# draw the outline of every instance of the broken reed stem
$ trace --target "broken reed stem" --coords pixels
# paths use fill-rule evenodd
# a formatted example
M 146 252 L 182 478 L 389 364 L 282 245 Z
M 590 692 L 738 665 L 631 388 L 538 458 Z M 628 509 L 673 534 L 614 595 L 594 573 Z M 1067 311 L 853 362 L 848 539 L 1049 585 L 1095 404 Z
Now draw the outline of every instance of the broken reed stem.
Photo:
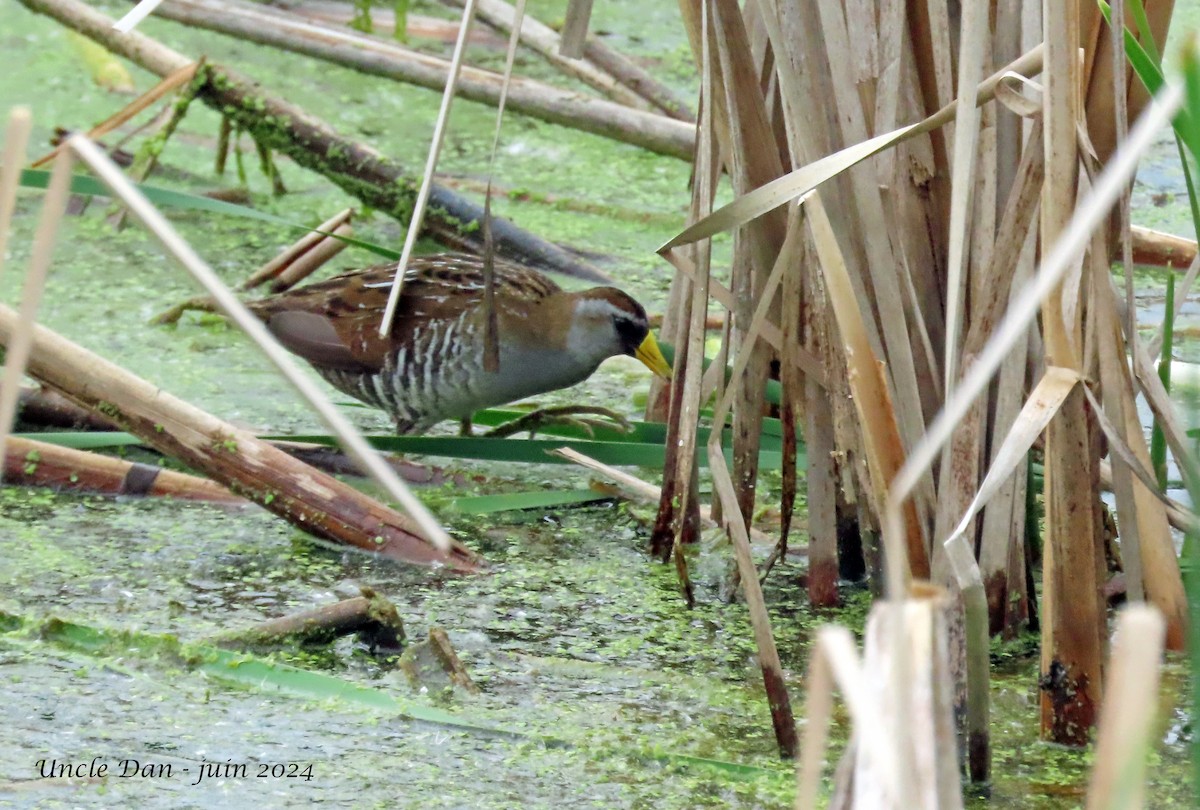
M 515 27 L 519 29 L 520 43 L 535 52 L 563 73 L 590 86 L 614 101 L 638 109 L 648 109 L 650 103 L 634 90 L 588 61 L 566 58 L 558 53 L 561 38 L 558 33 L 533 17 L 524 15 L 505 0 L 476 0 L 476 15 L 478 19 L 499 32 L 511 35 Z M 451 5 L 462 6 L 458 0 L 452 0 Z
M 15 210 L 16 194 L 32 125 L 32 116 L 29 107 L 19 106 L 11 108 L 5 135 L 2 164 L 0 162 L 0 275 L 3 270 L 12 220 Z
M 957 534 L 945 542 L 946 553 L 961 593 L 965 622 L 967 678 L 967 699 L 965 724 L 968 773 L 972 783 L 981 784 L 988 782 L 990 777 L 990 641 L 988 604 L 982 578 L 971 547 L 962 534 Z
M 68 145 L 126 205 L 163 246 L 213 297 L 221 311 L 244 331 L 308 403 L 337 437 L 342 446 L 389 495 L 398 501 L 415 521 L 427 539 L 442 553 L 450 551 L 452 544 L 446 532 L 422 504 L 314 382 L 304 374 L 283 348 L 270 336 L 265 327 L 220 280 L 211 269 L 175 231 L 169 223 L 124 176 L 111 160 L 89 140 L 77 135 L 69 138 Z
M 334 229 L 328 236 L 322 239 L 310 250 L 298 257 L 278 273 L 270 288 L 272 293 L 279 293 L 291 288 L 321 268 L 347 247 L 346 238 L 353 236 L 353 228 L 348 224 L 343 224 Z
M 717 443 L 710 442 L 708 446 L 710 472 L 715 490 L 729 519 L 726 521 L 754 635 L 777 743 L 781 756 L 791 759 L 798 753 L 798 741 L 790 700 L 761 587 L 751 551 L 745 522 L 740 515 L 737 496 L 718 439 Z
M 594 471 L 608 478 L 623 488 L 637 499 L 649 503 L 658 503 L 661 497 L 661 489 L 620 469 L 607 465 L 568 447 L 562 447 L 550 452 L 578 465 Z M 773 542 L 772 538 L 764 532 L 750 527 L 749 534 L 751 541 L 758 545 L 767 545 Z M 718 523 L 713 519 L 711 510 L 707 505 L 699 504 L 700 520 L 710 527 L 719 527 Z
M 303 236 L 256 271 L 244 282 L 240 285 L 239 290 L 251 290 L 276 277 L 288 266 L 300 257 L 314 248 L 322 241 L 330 239 L 332 234 L 345 225 L 349 225 L 354 214 L 353 209 L 347 207 L 319 225 L 313 230 Z
M 1166 627 L 1162 616 L 1153 606 L 1129 605 L 1119 613 L 1116 624 L 1115 640 L 1110 658 L 1104 703 L 1101 708 L 1097 747 L 1088 791 L 1087 810 L 1140 810 L 1144 803 L 1146 766 L 1153 745 L 1159 697 L 1160 664 Z
M 66 208 L 71 180 L 72 156 L 64 151 L 55 160 L 46 194 L 43 200 L 40 219 L 34 238 L 33 247 L 24 286 L 18 321 L 13 333 L 7 341 L 3 377 L 0 383 L 0 458 L 5 458 L 5 443 L 14 421 L 20 392 L 20 382 L 24 375 L 32 344 L 32 331 L 36 321 L 36 314 L 42 298 L 54 248 L 57 232 Z
M 582 57 L 592 10 L 593 0 L 569 0 L 561 33 L 561 40 L 558 52 L 564 57 L 575 59 Z
M 154 496 L 223 503 L 247 503 L 244 499 L 210 480 L 152 465 L 136 463 L 17 436 L 9 436 L 5 447 L 3 478 L 8 484 L 113 495 Z
M 426 163 L 407 227 L 405 239 L 379 328 L 379 334 L 386 338 L 391 334 L 393 321 L 403 289 L 407 267 L 422 227 L 453 101 L 462 66 L 464 52 L 474 14 L 475 0 L 465 0 L 459 33 L 450 63 L 438 115 L 435 121 Z M 485 207 L 484 218 L 485 236 L 484 257 L 490 256 L 490 229 L 488 211 Z

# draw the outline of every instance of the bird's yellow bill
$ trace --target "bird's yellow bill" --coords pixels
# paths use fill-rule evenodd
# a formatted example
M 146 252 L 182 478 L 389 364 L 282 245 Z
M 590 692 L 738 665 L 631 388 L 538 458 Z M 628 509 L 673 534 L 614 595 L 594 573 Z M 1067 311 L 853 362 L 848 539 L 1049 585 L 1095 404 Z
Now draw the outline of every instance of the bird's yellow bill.
M 652 333 L 648 332 L 645 338 L 635 352 L 635 357 L 656 375 L 665 379 L 671 379 L 672 368 L 663 355 Z

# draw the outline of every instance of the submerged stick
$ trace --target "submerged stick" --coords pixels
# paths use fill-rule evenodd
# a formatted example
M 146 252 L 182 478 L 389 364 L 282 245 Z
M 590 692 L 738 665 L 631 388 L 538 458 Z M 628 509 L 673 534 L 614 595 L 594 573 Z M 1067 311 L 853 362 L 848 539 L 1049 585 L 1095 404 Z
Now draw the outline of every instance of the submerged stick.
M 287 156 L 301 166 L 318 172 L 368 206 L 405 222 L 409 218 L 419 179 L 369 146 L 351 140 L 289 102 L 264 92 L 259 86 L 225 69 L 209 63 L 201 74 L 206 78 L 196 97 L 223 114 L 265 146 Z M 157 75 L 165 76 L 193 61 L 135 30 L 125 35 L 112 30 L 112 20 L 77 0 L 20 0 L 29 9 L 52 18 Z M 506 220 L 495 218 L 492 225 L 498 252 L 517 262 L 600 283 L 610 281 L 604 274 L 555 245 L 529 233 Z M 431 192 L 429 216 L 425 224 L 429 236 L 451 248 L 479 253 L 483 249 L 479 225 L 483 208 L 438 184 Z

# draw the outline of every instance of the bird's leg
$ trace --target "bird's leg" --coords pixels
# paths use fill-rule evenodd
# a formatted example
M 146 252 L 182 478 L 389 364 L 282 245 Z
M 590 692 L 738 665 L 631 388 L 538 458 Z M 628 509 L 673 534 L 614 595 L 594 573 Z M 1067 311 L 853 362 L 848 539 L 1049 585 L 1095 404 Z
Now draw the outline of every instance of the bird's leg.
M 472 429 L 472 420 L 470 416 L 460 419 L 460 431 L 459 435 L 465 437 L 469 437 L 474 435 Z
M 559 406 L 534 410 L 522 416 L 498 426 L 482 435 L 491 438 L 501 438 L 528 431 L 532 437 L 536 430 L 548 425 L 559 424 L 579 427 L 586 431 L 590 436 L 594 436 L 594 427 L 610 427 L 625 433 L 632 432 L 633 427 L 624 416 L 610 409 L 591 406 Z M 598 420 L 576 418 L 587 415 L 600 416 L 609 421 L 603 422 Z

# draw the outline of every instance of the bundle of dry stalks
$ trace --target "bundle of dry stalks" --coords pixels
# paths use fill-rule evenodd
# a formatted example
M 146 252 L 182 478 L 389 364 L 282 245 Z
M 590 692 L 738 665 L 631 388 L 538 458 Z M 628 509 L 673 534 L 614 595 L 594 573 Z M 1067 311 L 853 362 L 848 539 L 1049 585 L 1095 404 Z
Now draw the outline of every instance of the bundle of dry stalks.
M 702 387 L 699 358 L 693 350 L 711 299 L 707 237 L 728 230 L 735 238 L 728 354 L 736 364 L 730 393 L 736 450 L 728 495 L 713 461 L 725 523 L 735 529 L 752 514 L 763 385 L 770 361 L 780 361 L 785 432 L 799 429 L 808 445 L 809 590 L 815 604 L 837 601 L 838 524 L 856 520 L 865 539 L 883 534 L 883 557 L 863 549 L 893 599 L 904 595 L 911 579 L 929 579 L 949 589 L 957 606 L 950 662 L 965 681 L 965 642 L 986 659 L 986 644 L 962 631 L 960 580 L 983 590 L 991 632 L 1016 633 L 1038 607 L 1030 589 L 1026 457 L 1045 429 L 1045 530 L 1043 566 L 1043 729 L 1046 737 L 1072 745 L 1087 742 L 1103 688 L 1105 549 L 1100 463 L 1108 447 L 1127 577 L 1166 618 L 1168 647 L 1184 643 L 1185 601 L 1166 508 L 1154 489 L 1133 397 L 1143 393 L 1166 422 L 1174 449 L 1183 441 L 1169 401 L 1151 374 L 1130 375 L 1127 357 L 1145 354 L 1133 329 L 1131 287 L 1117 291 L 1109 267 L 1129 243 L 1127 217 L 1106 215 L 1124 195 L 1138 155 L 1171 106 L 1169 97 L 1126 139 L 1125 127 L 1147 107 L 1148 95 L 1131 85 L 1120 35 L 1114 37 L 1093 5 L 1040 2 L 1004 3 L 990 17 L 979 4 L 819 1 L 814 9 L 798 0 L 680 0 L 703 81 L 696 189 L 708 190 L 723 170 L 738 198 L 713 214 L 694 203 L 690 225 L 663 248 L 677 269 L 664 328 L 666 339 L 688 349 L 678 369 L 672 416 L 685 436 Z M 661 496 L 663 514 L 688 501 L 692 448 L 684 446 Z M 1152 34 L 1161 47 L 1172 4 L 1147 2 Z M 966 545 L 955 578 L 945 548 L 951 538 Z M 819 375 L 804 369 L 803 356 L 818 358 Z M 802 200 L 790 221 L 782 205 Z

